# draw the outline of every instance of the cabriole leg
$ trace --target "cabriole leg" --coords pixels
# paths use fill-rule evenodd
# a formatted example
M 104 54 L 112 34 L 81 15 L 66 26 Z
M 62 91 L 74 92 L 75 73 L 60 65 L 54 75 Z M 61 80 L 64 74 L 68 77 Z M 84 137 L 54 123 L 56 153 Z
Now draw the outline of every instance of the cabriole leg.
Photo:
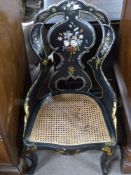
M 102 150 L 103 151 L 100 162 L 101 166 L 102 172 L 103 175 L 108 175 L 109 169 L 109 164 L 111 163 L 113 155 L 114 155 L 116 147 L 103 147 Z
M 37 150 L 35 146 L 26 146 L 25 150 L 24 148 L 23 156 L 26 162 L 28 169 L 27 167 L 27 171 L 28 175 L 33 175 L 36 168 L 38 162 L 38 158 L 36 153 L 36 149 Z M 31 161 L 31 165 L 29 166 L 27 162 L 27 160 Z

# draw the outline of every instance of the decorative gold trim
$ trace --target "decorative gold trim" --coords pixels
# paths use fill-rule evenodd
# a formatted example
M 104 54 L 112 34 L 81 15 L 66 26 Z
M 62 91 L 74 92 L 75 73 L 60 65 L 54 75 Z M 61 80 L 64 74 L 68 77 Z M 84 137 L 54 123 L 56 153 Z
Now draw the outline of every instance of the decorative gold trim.
M 96 59 L 96 70 L 98 70 L 98 69 L 101 65 L 102 60 L 98 59 Z
M 44 66 L 47 66 L 48 64 L 48 59 L 44 59 L 42 63 L 43 63 Z
M 24 131 L 27 125 L 28 118 L 30 113 L 29 110 L 29 103 L 28 105 L 29 98 L 27 96 L 24 106 L 25 115 L 24 118 Z M 30 91 L 30 90 L 29 89 L 29 91 Z
M 116 116 L 117 104 L 116 99 L 113 103 L 112 110 L 112 117 L 115 128 L 116 130 L 117 128 L 117 121 Z
M 116 101 L 113 102 L 112 111 L 112 116 L 114 120 L 116 118 L 115 114 L 116 114 L 117 105 Z
M 25 114 L 24 119 L 24 127 L 25 125 L 24 129 L 26 127 L 27 123 L 27 116 Z
M 110 148 L 112 147 L 106 146 L 105 145 L 102 149 L 102 151 L 106 153 L 108 156 L 112 156 L 113 152 L 114 151 Z
M 57 153 L 62 154 L 73 154 L 73 155 L 81 153 L 80 152 L 80 150 L 76 149 L 78 150 L 70 151 L 64 150 L 60 149 L 62 150 L 57 150 Z
M 68 73 L 72 75 L 74 75 L 75 71 L 76 71 L 74 67 L 73 66 L 69 66 L 68 69 Z
M 113 144 L 116 144 L 116 139 L 113 135 L 113 137 L 111 137 L 111 140 Z
M 67 153 L 63 150 L 58 150 L 56 151 L 60 154 L 62 154 Z
M 75 150 L 74 154 L 79 154 L 80 152 L 80 150 Z
M 29 115 L 29 108 L 28 101 L 26 101 L 24 107 L 27 118 Z
M 54 6 L 51 10 L 53 10 L 51 11 L 55 13 L 56 12 L 56 8 Z
M 57 85 L 60 80 L 68 80 L 69 78 L 73 78 L 75 80 L 79 78 L 80 79 L 83 81 L 83 86 L 76 90 L 79 90 L 85 87 L 86 82 L 84 78 L 80 76 L 75 76 L 72 74 L 68 72 L 69 74 L 69 76 L 65 77 L 58 78 L 55 82 L 55 86 L 58 90 L 62 91 L 64 90 L 59 89 L 59 87 Z M 56 73 L 58 73 L 57 71 Z

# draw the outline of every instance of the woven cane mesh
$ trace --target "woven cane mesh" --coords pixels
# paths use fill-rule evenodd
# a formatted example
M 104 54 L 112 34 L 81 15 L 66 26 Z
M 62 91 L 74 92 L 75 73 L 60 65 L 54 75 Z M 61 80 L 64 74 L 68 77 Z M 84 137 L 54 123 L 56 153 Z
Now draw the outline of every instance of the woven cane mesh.
M 79 94 L 63 94 L 61 95 L 57 95 L 52 98 L 52 100 L 46 100 L 46 101 L 40 109 L 37 115 L 29 140 L 33 142 L 37 142 L 48 143 L 64 145 L 76 145 L 94 143 L 107 142 L 111 142 L 111 140 L 107 129 L 106 126 L 101 109 L 95 101 L 95 100 L 88 96 Z

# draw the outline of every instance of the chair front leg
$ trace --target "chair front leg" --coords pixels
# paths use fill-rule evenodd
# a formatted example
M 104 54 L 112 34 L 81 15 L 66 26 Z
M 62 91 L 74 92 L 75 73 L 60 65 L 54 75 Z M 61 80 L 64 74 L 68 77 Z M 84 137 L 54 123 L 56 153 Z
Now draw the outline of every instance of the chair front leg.
M 115 147 L 113 146 L 114 147 L 109 147 L 107 146 L 106 148 L 106 146 L 102 148 L 103 153 L 102 154 L 100 161 L 102 172 L 103 175 L 108 175 L 109 171 L 109 166 L 112 160 L 112 158 L 114 155 L 116 149 L 116 145 Z
M 36 152 L 37 148 L 34 146 L 28 146 L 26 145 L 25 149 L 24 147 L 23 156 L 27 166 L 27 171 L 28 175 L 33 175 L 34 173 L 38 162 L 38 158 Z M 31 161 L 31 165 L 30 166 L 28 165 L 27 160 Z

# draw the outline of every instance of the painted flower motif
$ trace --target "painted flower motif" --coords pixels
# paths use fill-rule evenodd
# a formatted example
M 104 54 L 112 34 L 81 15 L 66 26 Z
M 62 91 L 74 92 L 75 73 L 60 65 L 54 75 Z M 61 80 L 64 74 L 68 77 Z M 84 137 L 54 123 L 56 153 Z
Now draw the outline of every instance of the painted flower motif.
M 67 40 L 64 41 L 64 46 L 67 47 L 70 45 L 69 41 Z
M 69 38 L 73 35 L 69 30 L 63 33 L 65 39 L 71 39 Z
M 77 50 L 78 49 L 72 46 L 71 46 L 67 48 L 67 51 L 70 52 L 71 55 L 76 53 Z
M 71 46 L 73 47 L 77 47 L 78 45 L 78 44 L 77 40 L 71 40 Z
M 65 50 L 66 49 L 71 55 L 77 53 L 75 52 L 79 51 L 79 47 L 82 45 L 84 37 L 83 33 L 83 29 L 80 29 L 80 27 L 76 27 L 76 25 L 72 22 L 70 22 L 69 27 L 72 30 L 68 30 L 62 33 L 59 33 L 59 34 L 58 38 L 57 38 L 59 42 L 63 42 L 63 50 Z M 72 31 L 74 32 L 71 32 Z
M 63 38 L 61 36 L 57 38 L 59 39 L 57 40 L 62 41 Z
M 83 35 L 79 35 L 79 38 L 82 39 L 83 39 Z

